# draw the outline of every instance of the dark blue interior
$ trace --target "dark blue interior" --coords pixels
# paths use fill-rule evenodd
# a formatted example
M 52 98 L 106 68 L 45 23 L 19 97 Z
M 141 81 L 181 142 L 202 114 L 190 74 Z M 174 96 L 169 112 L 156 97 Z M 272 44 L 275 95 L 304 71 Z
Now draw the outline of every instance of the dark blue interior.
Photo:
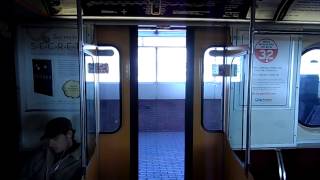
M 318 94 L 319 80 L 319 76 L 317 75 L 301 75 L 300 77 L 300 81 L 299 102 L 299 112 L 298 116 L 299 122 L 300 123 L 306 126 L 311 127 L 320 126 L 320 100 Z

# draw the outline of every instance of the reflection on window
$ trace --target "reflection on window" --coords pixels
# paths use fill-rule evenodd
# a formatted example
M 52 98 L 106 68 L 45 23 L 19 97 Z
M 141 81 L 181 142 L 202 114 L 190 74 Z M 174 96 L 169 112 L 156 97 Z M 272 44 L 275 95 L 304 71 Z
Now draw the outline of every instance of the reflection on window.
M 94 81 L 95 75 L 94 77 L 94 72 L 98 74 L 98 76 L 96 77 L 99 82 L 120 82 L 120 57 L 119 52 L 116 48 L 109 46 L 105 46 L 103 47 L 99 47 L 98 52 L 97 51 L 98 56 L 87 56 L 85 57 L 86 69 L 87 69 L 86 76 L 86 81 Z M 102 52 L 114 52 L 111 54 L 107 54 Z
M 214 82 L 218 83 L 222 82 L 222 76 L 217 75 L 219 66 L 223 64 L 223 56 L 212 56 L 208 53 L 212 50 L 223 50 L 223 48 L 219 47 L 213 47 L 215 48 L 210 48 L 205 51 L 203 65 L 204 66 L 203 71 L 203 81 L 206 82 Z M 232 76 L 231 79 L 232 82 L 240 82 L 240 68 L 241 70 L 240 64 L 241 66 L 240 61 L 243 57 L 237 56 L 239 57 L 225 57 L 226 59 L 226 64 L 231 64 L 236 66 L 232 66 L 231 66 L 230 72 L 236 71 L 236 76 Z M 231 69 L 234 68 L 236 67 L 236 69 Z
M 320 49 L 315 49 L 311 50 L 302 55 L 301 59 L 301 63 L 300 74 L 310 74 L 319 75 L 320 77 Z

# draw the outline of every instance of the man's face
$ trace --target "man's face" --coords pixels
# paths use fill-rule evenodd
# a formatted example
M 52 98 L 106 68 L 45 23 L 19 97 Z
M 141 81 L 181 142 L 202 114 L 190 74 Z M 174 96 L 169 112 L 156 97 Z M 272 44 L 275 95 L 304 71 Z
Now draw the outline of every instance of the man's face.
M 69 143 L 68 136 L 64 134 L 60 134 L 56 136 L 56 137 L 49 139 L 49 148 L 55 152 L 56 154 L 57 152 L 57 154 L 62 152 L 68 149 L 69 147 Z

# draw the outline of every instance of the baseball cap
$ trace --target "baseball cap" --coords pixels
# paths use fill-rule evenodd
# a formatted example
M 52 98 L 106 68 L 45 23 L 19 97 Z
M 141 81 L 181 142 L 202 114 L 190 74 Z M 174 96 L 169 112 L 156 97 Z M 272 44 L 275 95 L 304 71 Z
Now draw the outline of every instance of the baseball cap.
M 71 122 L 69 119 L 63 117 L 59 117 L 54 119 L 53 119 L 48 122 L 45 128 L 45 131 L 42 137 L 41 136 L 41 140 L 45 139 L 49 138 L 47 139 L 53 138 L 60 134 L 64 134 L 69 130 L 73 130 Z

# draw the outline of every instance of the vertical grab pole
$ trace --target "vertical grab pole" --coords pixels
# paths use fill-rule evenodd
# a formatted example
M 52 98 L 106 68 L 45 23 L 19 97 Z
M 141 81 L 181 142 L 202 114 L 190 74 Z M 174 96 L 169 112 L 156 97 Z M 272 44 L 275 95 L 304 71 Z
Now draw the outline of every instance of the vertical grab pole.
M 256 0 L 251 0 L 251 14 L 250 18 L 249 35 L 249 44 L 250 48 L 249 57 L 249 71 L 248 84 L 247 103 L 247 116 L 246 125 L 247 123 L 246 132 L 246 145 L 245 164 L 245 171 L 247 178 L 249 175 L 250 161 L 251 141 L 251 116 L 252 106 L 251 102 L 252 98 L 252 85 L 251 81 L 252 77 L 252 71 L 253 63 L 252 59 L 254 42 L 255 16 Z
M 84 171 L 82 172 L 85 172 L 86 162 L 86 139 L 87 141 L 86 134 L 86 104 L 85 97 L 86 99 L 85 92 L 85 70 L 84 65 L 83 44 L 83 22 L 82 15 L 81 0 L 76 0 L 77 6 L 77 23 L 78 43 L 78 52 L 80 68 L 79 72 L 80 82 L 80 118 L 81 138 L 81 161 L 82 167 Z
M 222 90 L 223 106 L 222 110 L 223 122 L 223 130 L 227 138 L 229 138 L 229 115 L 229 104 L 230 98 L 229 94 L 230 88 L 230 82 L 228 79 L 229 74 L 225 73 L 227 72 L 227 63 L 228 65 L 226 51 L 228 51 L 225 45 L 223 48 L 223 66 L 224 72 L 222 80 L 223 92 Z

